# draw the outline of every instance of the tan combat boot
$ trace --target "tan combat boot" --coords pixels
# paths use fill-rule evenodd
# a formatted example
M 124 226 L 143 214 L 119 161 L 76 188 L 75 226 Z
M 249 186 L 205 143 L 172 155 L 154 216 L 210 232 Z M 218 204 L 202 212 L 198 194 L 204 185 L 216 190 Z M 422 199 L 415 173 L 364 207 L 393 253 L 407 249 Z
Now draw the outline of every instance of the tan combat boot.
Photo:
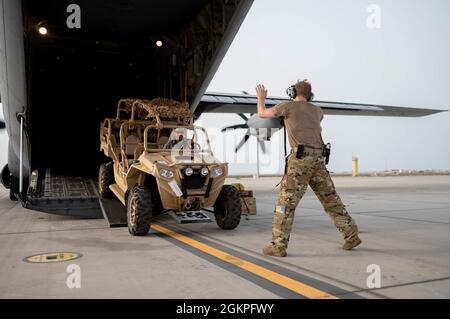
M 285 249 L 276 247 L 273 245 L 271 244 L 263 248 L 263 254 L 269 256 L 282 257 L 286 257 L 287 254 Z
M 361 244 L 362 242 L 359 237 L 356 237 L 356 238 L 350 241 L 345 241 L 344 245 L 341 247 L 345 250 L 351 250 Z

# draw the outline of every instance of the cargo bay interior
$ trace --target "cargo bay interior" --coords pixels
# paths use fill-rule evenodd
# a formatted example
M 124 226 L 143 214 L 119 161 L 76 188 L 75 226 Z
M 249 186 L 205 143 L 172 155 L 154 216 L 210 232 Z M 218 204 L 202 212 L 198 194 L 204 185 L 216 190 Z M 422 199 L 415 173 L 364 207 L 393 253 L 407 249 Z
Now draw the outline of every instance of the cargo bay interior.
M 99 124 L 106 117 L 115 117 L 117 101 L 122 98 L 145 98 L 166 97 L 191 103 L 205 85 L 205 76 L 212 65 L 231 21 L 238 8 L 240 1 L 212 0 L 179 1 L 175 0 L 141 1 L 135 0 L 98 1 L 77 1 L 80 11 L 80 28 L 69 28 L 66 21 L 71 14 L 67 8 L 73 1 L 62 0 L 40 1 L 25 0 L 22 4 L 27 67 L 28 115 L 27 130 L 31 140 L 31 169 L 39 171 L 39 181 L 34 194 L 34 206 L 46 206 L 38 199 L 61 199 L 65 197 L 95 197 L 95 181 L 99 163 L 105 160 L 99 151 Z M 39 31 L 43 26 L 47 32 L 43 35 Z M 162 46 L 155 45 L 157 41 L 162 41 Z

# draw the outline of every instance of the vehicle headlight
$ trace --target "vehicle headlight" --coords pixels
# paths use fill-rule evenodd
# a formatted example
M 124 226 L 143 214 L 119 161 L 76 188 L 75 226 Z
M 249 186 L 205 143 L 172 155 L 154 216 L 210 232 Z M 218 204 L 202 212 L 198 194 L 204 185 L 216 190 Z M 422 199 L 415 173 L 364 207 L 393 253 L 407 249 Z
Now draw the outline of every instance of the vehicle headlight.
M 219 167 L 218 168 L 214 168 L 212 171 L 211 176 L 214 178 L 221 176 L 223 173 L 223 169 Z
M 160 169 L 160 171 L 159 172 L 162 177 L 167 178 L 172 178 L 174 176 L 173 172 L 167 169 Z
M 203 176 L 207 176 L 209 172 L 208 168 L 207 167 L 203 167 L 201 170 L 201 175 Z
M 189 167 L 187 168 L 186 168 L 184 172 L 186 176 L 190 176 L 193 175 L 193 169 Z

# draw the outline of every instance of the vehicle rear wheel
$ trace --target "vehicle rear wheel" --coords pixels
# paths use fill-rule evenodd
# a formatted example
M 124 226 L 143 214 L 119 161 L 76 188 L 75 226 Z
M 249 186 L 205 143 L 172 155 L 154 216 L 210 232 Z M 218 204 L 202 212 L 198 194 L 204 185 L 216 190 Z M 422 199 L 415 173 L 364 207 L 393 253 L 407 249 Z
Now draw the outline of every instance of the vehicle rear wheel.
M 152 219 L 152 200 L 151 191 L 146 187 L 134 187 L 130 192 L 127 202 L 127 221 L 129 232 L 134 236 L 145 236 L 149 232 Z
M 99 194 L 101 198 L 111 198 L 113 197 L 113 193 L 109 187 L 110 185 L 114 184 L 115 180 L 114 177 L 113 162 L 108 163 L 100 165 L 99 174 L 98 186 Z
M 233 186 L 229 185 L 224 185 L 213 207 L 217 225 L 221 228 L 229 230 L 235 228 L 239 225 L 241 217 L 241 200 L 239 191 Z

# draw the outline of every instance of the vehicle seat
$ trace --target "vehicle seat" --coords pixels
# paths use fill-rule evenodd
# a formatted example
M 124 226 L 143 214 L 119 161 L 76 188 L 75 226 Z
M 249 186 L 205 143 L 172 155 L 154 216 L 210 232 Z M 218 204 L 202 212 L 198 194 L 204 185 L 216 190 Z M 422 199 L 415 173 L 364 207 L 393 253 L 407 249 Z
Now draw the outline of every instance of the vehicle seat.
M 113 135 L 110 136 L 111 146 L 113 150 L 117 157 L 118 155 L 119 157 L 120 149 L 120 145 L 117 144 L 117 141 L 115 136 Z
M 110 136 L 111 145 L 113 149 L 114 147 L 114 150 L 117 146 L 117 143 L 116 138 L 112 133 Z
M 134 157 L 135 152 L 140 142 L 137 136 L 133 135 L 128 135 L 125 141 L 125 154 L 128 156 L 132 156 Z
M 144 146 L 141 144 L 139 144 L 136 148 L 134 154 L 134 161 L 138 161 L 139 158 L 144 151 Z
M 169 137 L 167 136 L 160 136 L 160 137 L 157 142 L 158 147 L 160 148 L 164 148 L 164 146 L 168 143 L 169 139 Z

